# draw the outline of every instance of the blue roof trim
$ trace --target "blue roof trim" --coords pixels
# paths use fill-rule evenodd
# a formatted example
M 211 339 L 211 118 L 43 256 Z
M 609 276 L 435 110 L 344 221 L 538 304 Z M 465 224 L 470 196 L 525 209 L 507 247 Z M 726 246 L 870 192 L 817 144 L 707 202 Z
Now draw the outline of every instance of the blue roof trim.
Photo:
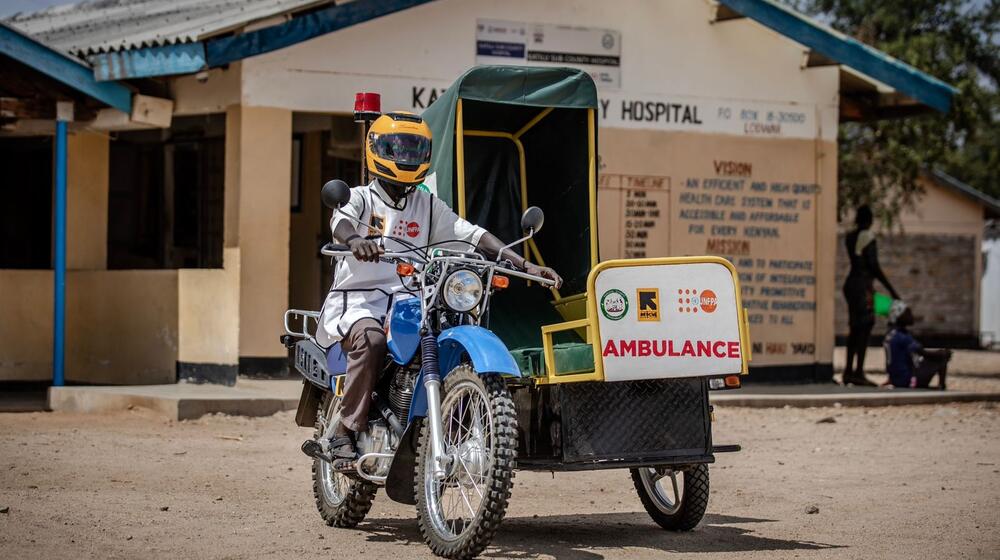
M 768 0 L 717 0 L 723 5 L 773 30 L 834 60 L 893 87 L 900 92 L 942 112 L 948 112 L 954 95 L 958 93 L 957 89 L 878 50 L 817 23 L 790 9 Z
M 203 43 L 188 43 L 115 52 L 101 53 L 88 57 L 88 61 L 93 65 L 95 78 L 99 81 L 193 73 L 206 67 L 205 49 Z
M 253 56 L 273 51 L 322 35 L 426 3 L 433 0 L 356 0 L 346 4 L 332 6 L 296 17 L 287 22 L 248 33 L 206 41 L 207 63 L 211 68 Z
M 103 103 L 127 113 L 131 113 L 132 105 L 132 92 L 122 84 L 111 82 L 98 82 L 89 67 L 19 32 L 4 24 L 0 24 L 0 54 L 6 55 L 32 68 Z

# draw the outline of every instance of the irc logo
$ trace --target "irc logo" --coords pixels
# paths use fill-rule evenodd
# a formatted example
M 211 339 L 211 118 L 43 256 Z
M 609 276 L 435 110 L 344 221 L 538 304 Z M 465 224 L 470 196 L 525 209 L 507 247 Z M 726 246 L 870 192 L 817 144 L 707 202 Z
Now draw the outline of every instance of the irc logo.
M 638 288 L 637 293 L 638 308 L 637 315 L 638 321 L 645 322 L 660 321 L 660 309 L 659 288 Z

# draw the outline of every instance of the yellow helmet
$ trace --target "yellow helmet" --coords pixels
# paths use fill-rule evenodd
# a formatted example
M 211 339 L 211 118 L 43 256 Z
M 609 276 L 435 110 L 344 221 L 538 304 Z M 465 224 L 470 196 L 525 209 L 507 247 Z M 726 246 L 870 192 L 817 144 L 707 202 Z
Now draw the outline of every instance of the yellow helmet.
M 403 186 L 414 186 L 420 184 L 426 176 L 430 166 L 431 155 L 432 133 L 429 127 L 419 115 L 403 111 L 383 114 L 373 122 L 368 133 L 365 150 L 367 168 L 371 174 L 392 184 Z

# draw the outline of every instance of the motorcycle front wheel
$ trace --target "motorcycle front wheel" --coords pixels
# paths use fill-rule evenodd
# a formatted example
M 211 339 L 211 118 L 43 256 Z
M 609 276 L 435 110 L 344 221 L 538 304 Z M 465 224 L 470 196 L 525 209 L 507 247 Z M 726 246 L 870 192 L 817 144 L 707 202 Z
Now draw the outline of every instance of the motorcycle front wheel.
M 362 521 L 370 510 L 378 488 L 375 484 L 335 471 L 327 461 L 314 458 L 312 469 L 313 488 L 316 505 L 321 516 L 328 526 L 347 528 L 355 527 Z M 340 400 L 331 393 L 326 393 L 318 409 L 315 436 L 316 440 L 323 436 L 327 426 L 340 421 Z
M 482 552 L 492 540 L 505 514 L 512 487 L 512 480 L 517 448 L 517 425 L 514 404 L 502 378 L 494 374 L 479 375 L 468 365 L 461 365 L 452 370 L 444 379 L 441 409 L 444 450 L 450 458 L 445 477 L 441 480 L 434 478 L 428 421 L 424 421 L 416 452 L 415 493 L 419 528 L 428 546 L 439 556 L 458 559 L 471 558 Z

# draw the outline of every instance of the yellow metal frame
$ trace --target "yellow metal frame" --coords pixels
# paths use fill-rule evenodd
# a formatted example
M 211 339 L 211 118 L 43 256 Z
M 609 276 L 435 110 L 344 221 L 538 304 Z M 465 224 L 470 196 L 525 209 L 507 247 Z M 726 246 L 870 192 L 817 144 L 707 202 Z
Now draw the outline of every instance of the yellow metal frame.
M 588 275 L 587 306 L 587 318 L 542 327 L 543 349 L 546 376 L 538 380 L 538 384 L 549 384 L 605 380 L 598 316 L 596 292 L 596 279 L 601 272 L 613 268 L 687 264 L 721 264 L 729 270 L 734 285 L 741 353 L 741 375 L 748 374 L 748 365 L 752 358 L 748 318 L 742 303 L 738 273 L 730 261 L 717 256 L 689 256 L 639 259 L 621 259 L 605 261 L 595 266 Z M 551 336 L 557 332 L 586 327 L 589 342 L 592 346 L 594 358 L 594 371 L 574 374 L 556 375 L 554 348 Z

